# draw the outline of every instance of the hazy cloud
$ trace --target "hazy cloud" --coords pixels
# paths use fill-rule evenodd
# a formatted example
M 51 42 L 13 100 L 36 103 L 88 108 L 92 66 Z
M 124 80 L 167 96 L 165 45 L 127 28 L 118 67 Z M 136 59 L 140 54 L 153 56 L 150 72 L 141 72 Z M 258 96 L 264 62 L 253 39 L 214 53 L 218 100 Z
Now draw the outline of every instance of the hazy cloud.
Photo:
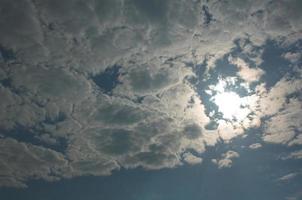
M 291 173 L 287 174 L 279 178 L 278 180 L 283 182 L 284 180 L 285 182 L 289 181 L 299 175 L 298 173 Z
M 282 159 L 302 159 L 302 150 L 296 150 L 298 151 L 294 151 L 289 154 L 289 155 L 282 157 Z

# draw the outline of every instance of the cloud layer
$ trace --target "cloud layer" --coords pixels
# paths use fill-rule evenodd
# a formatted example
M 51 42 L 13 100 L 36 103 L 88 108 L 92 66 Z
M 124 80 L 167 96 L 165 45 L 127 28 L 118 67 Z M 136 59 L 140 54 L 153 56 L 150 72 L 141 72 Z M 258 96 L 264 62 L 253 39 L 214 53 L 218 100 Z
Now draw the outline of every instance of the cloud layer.
M 219 141 L 229 142 L 250 128 L 263 128 L 263 142 L 291 145 L 302 145 L 301 122 L 301 57 L 298 50 L 285 52 L 282 56 L 290 62 L 287 67 L 296 75 L 284 74 L 270 89 L 262 78 L 271 72 L 264 68 L 263 55 L 264 47 L 268 40 L 278 41 L 283 49 L 295 43 L 301 36 L 301 3 L 295 1 L 214 1 L 102 0 L 97 1 L 55 0 L 37 1 L 21 0 L 17 2 L 9 0 L 1 0 L 0 5 L 4 8 L 0 18 L 0 150 L 0 186 L 17 187 L 25 187 L 27 181 L 32 179 L 57 180 L 63 178 L 86 175 L 109 175 L 116 169 L 141 167 L 145 169 L 173 168 L 184 163 L 193 164 L 203 163 L 202 153 Z M 217 83 L 214 75 L 220 60 L 226 57 L 228 65 L 234 65 L 237 71 L 231 76 L 248 92 L 240 97 L 255 104 L 246 105 L 247 114 L 242 121 L 213 120 L 213 112 L 209 111 L 209 101 L 201 93 L 200 82 L 204 88 Z M 240 156 L 236 152 L 228 151 L 216 162 L 219 168 L 230 167 L 233 159 Z M 212 123 L 217 123 L 217 127 L 210 129 L 205 127 Z M 208 76 L 212 76 L 213 83 L 205 83 Z M 238 47 L 242 55 L 231 53 Z M 204 66 L 204 72 L 198 71 L 198 66 Z M 249 148 L 258 148 L 258 144 Z

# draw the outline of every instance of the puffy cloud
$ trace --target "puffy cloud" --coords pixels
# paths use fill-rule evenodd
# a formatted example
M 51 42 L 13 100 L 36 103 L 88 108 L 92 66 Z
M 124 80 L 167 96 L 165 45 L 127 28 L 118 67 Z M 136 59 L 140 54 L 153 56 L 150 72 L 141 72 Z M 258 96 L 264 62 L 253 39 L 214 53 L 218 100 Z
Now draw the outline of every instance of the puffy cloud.
M 184 161 L 188 163 L 189 164 L 193 165 L 202 163 L 202 158 L 195 156 L 191 153 L 187 152 L 188 153 L 184 153 L 183 156 Z
M 294 151 L 289 154 L 289 155 L 282 157 L 282 159 L 302 159 L 302 150 L 296 150 L 298 151 Z
M 152 64 L 141 64 L 141 66 L 129 66 L 129 70 L 127 74 L 121 76 L 120 79 L 124 84 L 119 85 L 119 86 L 116 90 L 120 93 L 125 93 L 125 91 L 139 95 L 154 94 L 158 93 L 167 89 L 180 82 L 186 74 L 185 70 L 180 67 L 173 68 L 169 68 L 168 65 L 163 65 L 162 63 L 152 60 Z M 131 88 L 124 88 L 129 87 Z
M 239 58 L 234 58 L 230 57 L 229 60 L 229 62 L 237 66 L 239 70 L 237 73 L 238 76 L 242 79 L 249 83 L 255 82 L 260 80 L 261 76 L 265 73 L 264 72 L 262 69 L 258 68 L 253 68 L 249 67 L 245 61 Z
M 202 136 L 202 131 L 201 127 L 197 126 L 199 125 L 194 124 L 190 124 L 186 126 L 184 130 L 185 133 L 188 139 L 196 139 Z
M 268 89 L 265 88 L 265 84 L 261 84 L 256 87 L 256 93 L 259 99 L 257 103 L 258 105 L 255 110 L 256 116 L 261 119 L 262 123 L 263 131 L 262 139 L 266 142 L 278 144 L 285 144 L 289 146 L 295 145 L 299 145 L 301 142 L 301 130 L 302 125 L 300 121 L 301 116 L 300 112 L 301 108 L 301 101 L 299 95 L 301 91 L 301 70 L 297 68 L 293 67 L 292 69 L 295 76 L 292 76 L 289 72 L 277 82 L 272 88 Z
M 83 76 L 77 75 L 65 69 L 59 68 L 49 68 L 40 66 L 38 67 L 28 67 L 24 66 L 19 68 L 12 70 L 12 77 L 11 75 L 12 82 L 12 86 L 17 89 L 21 88 L 28 91 L 30 93 L 37 96 L 36 98 L 48 99 L 55 100 L 74 102 L 75 103 L 86 97 L 89 93 L 90 87 L 89 83 L 85 80 Z M 77 98 L 73 97 L 77 96 Z
M 301 145 L 302 143 L 302 134 L 301 133 L 297 135 L 296 136 L 296 137 L 287 144 L 290 146 L 297 145 Z
M 229 141 L 235 137 L 239 136 L 240 135 L 244 134 L 244 130 L 241 126 L 237 126 L 232 123 L 222 120 L 218 122 L 220 123 L 219 124 L 217 129 L 218 131 L 219 137 L 225 141 Z
M 262 147 L 263 146 L 259 143 L 256 143 L 249 145 L 249 148 L 252 149 L 258 149 Z
M 39 21 L 36 17 L 35 11 L 35 7 L 27 0 L 23 0 L 18 3 L 5 0 L 1 1 L 1 6 L 5 7 L 5 11 L 1 13 L 1 19 L 0 24 L 1 28 L 0 37 L 1 37 L 0 42 L 3 45 L 11 48 L 15 50 L 22 48 L 28 48 L 33 45 L 37 45 L 42 42 L 43 36 Z
M 271 89 L 267 90 L 264 85 L 258 85 L 257 89 L 256 90 L 260 98 L 259 99 L 259 107 L 260 105 L 258 112 L 261 117 L 264 116 L 271 116 L 275 114 L 285 107 L 286 103 L 287 97 L 291 95 L 301 91 L 302 87 L 301 74 L 301 70 L 295 70 L 295 72 L 294 72 L 297 76 L 296 78 L 290 77 L 289 73 L 286 75 L 274 85 Z
M 300 52 L 288 52 L 283 55 L 285 59 L 286 59 L 293 63 L 297 63 L 300 59 L 301 61 L 302 55 Z
M 287 141 L 289 145 L 300 144 L 300 135 L 294 135 L 294 129 L 301 125 L 295 120 L 301 116 L 293 109 L 299 103 L 293 100 L 287 103 L 285 96 L 301 89 L 301 83 L 297 80 L 282 79 L 272 90 L 256 93 L 260 97 L 259 104 L 266 105 L 260 108 L 250 106 L 243 121 L 232 124 L 223 120 L 219 123 L 218 130 L 207 130 L 203 127 L 211 121 L 205 110 L 205 103 L 200 98 L 198 90 L 189 83 L 189 78 L 201 78 L 185 64 L 188 60 L 197 65 L 206 58 L 209 68 L 213 68 L 216 60 L 230 51 L 234 46 L 234 39 L 249 37 L 251 43 L 262 45 L 265 40 L 277 36 L 288 36 L 301 28 L 298 18 L 301 14 L 299 8 L 300 4 L 296 2 L 245 1 L 244 3 L 231 1 L 175 1 L 93 0 L 81 1 L 70 0 L 62 1 L 56 0 L 36 1 L 22 0 L 18 3 L 7 0 L 2 0 L 0 4 L 4 8 L 0 18 L 0 86 L 0 113 L 1 148 L 0 163 L 1 173 L 0 186 L 11 186 L 24 187 L 27 180 L 34 179 L 56 180 L 60 178 L 87 175 L 109 175 L 115 169 L 140 167 L 148 169 L 172 168 L 186 162 L 190 164 L 201 163 L 202 159 L 186 152 L 190 149 L 200 153 L 206 151 L 207 146 L 215 145 L 219 138 L 228 141 L 237 136 L 244 134 L 245 129 L 259 126 L 260 122 L 257 117 L 250 117 L 254 111 L 259 117 L 275 115 L 266 124 L 266 130 L 277 136 L 264 135 L 265 140 L 284 141 L 279 139 L 279 131 L 289 131 L 292 137 Z M 113 87 L 110 94 L 104 93 L 93 79 L 115 64 L 121 67 L 117 78 L 119 83 Z M 237 75 L 247 82 L 257 82 L 263 73 L 259 68 L 252 68 L 239 58 L 231 60 L 238 66 L 239 71 Z M 217 163 L 219 168 L 232 166 L 232 158 L 240 157 L 238 153 L 228 150 Z M 61 147 L 60 153 L 53 148 L 61 138 L 67 143 Z M 277 122 L 288 123 L 288 126 L 274 128 L 271 124 Z M 243 51 L 253 54 L 252 48 L 242 44 Z M 261 54 L 251 56 L 259 62 Z M 200 13 L 205 13 L 212 18 L 200 17 Z M 295 56 L 287 54 L 286 58 L 292 60 Z M 285 110 L 276 114 L 281 109 Z
M 226 151 L 228 152 L 222 154 L 220 159 L 218 160 L 214 159 L 211 161 L 217 165 L 219 169 L 224 168 L 229 168 L 231 167 L 233 163 L 232 159 L 240 157 L 238 156 L 240 155 L 236 152 L 231 150 L 230 151 Z
M 265 128 L 263 138 L 264 141 L 272 143 L 278 143 L 285 144 L 290 142 L 290 144 L 292 145 L 296 143 L 300 143 L 298 142 L 300 135 L 295 141 L 294 139 L 297 134 L 302 132 L 302 124 L 301 120 L 300 120 L 302 116 L 301 111 L 301 103 L 300 101 L 296 99 L 292 99 L 288 104 L 286 104 L 285 108 L 274 116 L 269 119 L 265 124 Z M 290 141 L 292 140 L 293 140 L 291 143 Z
M 12 187 L 26 187 L 24 181 L 28 179 L 33 179 L 42 178 L 49 181 L 57 180 L 64 176 L 62 172 L 68 169 L 67 163 L 68 163 L 63 154 L 41 147 L 20 142 L 13 139 L 5 138 L 0 139 L 0 147 L 1 151 L 0 164 L 1 171 L 0 186 Z

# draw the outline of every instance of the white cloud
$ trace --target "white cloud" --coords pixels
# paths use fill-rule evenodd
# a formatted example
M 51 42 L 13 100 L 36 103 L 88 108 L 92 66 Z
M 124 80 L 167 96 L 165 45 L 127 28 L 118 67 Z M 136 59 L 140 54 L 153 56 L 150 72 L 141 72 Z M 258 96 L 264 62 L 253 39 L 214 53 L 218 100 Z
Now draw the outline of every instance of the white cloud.
M 300 60 L 301 60 L 302 56 L 302 54 L 299 52 L 288 52 L 284 54 L 283 57 L 293 63 L 295 63 Z
M 259 97 L 258 106 L 255 110 L 256 115 L 260 118 L 266 118 L 263 125 L 264 131 L 262 138 L 265 142 L 280 144 L 286 144 L 290 146 L 300 144 L 300 134 L 302 130 L 301 117 L 300 111 L 302 107 L 299 97 L 295 95 L 301 91 L 301 84 L 302 86 L 301 78 L 294 78 L 287 74 L 277 82 L 271 89 L 267 90 L 264 85 L 258 85 L 256 89 L 257 93 Z M 293 68 L 297 77 L 301 77 L 301 69 Z
M 258 68 L 253 68 L 249 67 L 247 63 L 243 60 L 239 58 L 237 58 L 229 57 L 229 62 L 237 66 L 239 71 L 237 73 L 238 76 L 242 79 L 249 83 L 255 82 L 260 80 L 261 76 L 265 73 L 264 72 L 262 69 Z
M 124 84 L 118 85 L 114 92 L 117 94 L 128 95 L 134 94 L 139 95 L 149 95 L 161 93 L 166 90 L 180 83 L 187 74 L 191 73 L 182 66 L 176 66 L 180 64 L 178 63 L 173 64 L 174 68 L 170 68 L 169 65 L 162 63 L 162 61 L 158 59 L 153 59 L 146 63 L 139 63 L 139 60 L 137 63 L 130 65 L 126 65 L 129 69 L 125 75 L 121 75 L 120 80 Z
M 302 150 L 296 150 L 298 151 L 294 151 L 292 152 L 288 155 L 284 157 L 281 158 L 284 159 L 302 159 Z
M 300 174 L 297 173 L 291 173 L 287 174 L 279 178 L 278 180 L 284 182 L 282 181 L 286 181 L 286 182 L 294 178 L 298 175 Z
M 271 116 L 277 113 L 278 112 L 286 106 L 286 98 L 287 96 L 295 93 L 301 91 L 302 87 L 301 75 L 301 71 L 297 69 L 295 73 L 299 76 L 295 79 L 292 78 L 288 75 L 286 75 L 273 86 L 270 90 L 266 90 L 264 85 L 259 85 L 257 89 L 259 97 L 259 108 L 258 112 L 261 117 L 264 116 Z
M 295 99 L 291 99 L 289 103 L 285 105 L 284 110 L 281 111 L 267 121 L 266 120 L 264 132 L 263 139 L 266 142 L 275 143 L 286 144 L 290 142 L 291 145 L 297 142 L 298 142 L 299 137 L 294 141 L 291 142 L 295 137 L 297 133 L 302 131 L 302 124 L 301 120 L 300 120 L 302 116 L 301 111 L 301 103 L 299 100 Z
M 290 146 L 297 145 L 301 145 L 302 143 L 302 134 L 301 133 L 298 135 L 292 140 L 287 144 Z
M 249 145 L 249 148 L 252 149 L 258 149 L 262 147 L 263 146 L 259 143 L 256 143 Z
M 21 67 L 12 70 L 12 83 L 13 87 L 18 88 L 23 88 L 33 95 L 36 95 L 36 98 L 56 100 L 65 101 L 69 101 L 69 103 L 76 103 L 87 97 L 90 92 L 91 87 L 88 81 L 82 76 L 73 72 L 67 70 L 63 68 L 45 67 Z
M 11 50 L 16 59 L 8 64 L 1 59 L 0 81 L 8 79 L 9 85 L 0 86 L 0 125 L 5 131 L 0 143 L 1 152 L 0 159 L 1 174 L 0 186 L 11 186 L 24 187 L 27 180 L 32 178 L 54 180 L 64 177 L 87 175 L 109 175 L 114 169 L 141 167 L 151 169 L 171 168 L 182 164 L 181 155 L 188 149 L 192 149 L 199 153 L 206 151 L 207 146 L 215 145 L 219 137 L 226 141 L 243 134 L 245 129 L 260 125 L 259 116 L 275 115 L 280 109 L 286 109 L 266 123 L 267 130 L 275 134 L 279 131 L 294 131 L 291 126 L 300 127 L 294 117 L 301 117 L 298 113 L 292 114 L 285 106 L 285 95 L 301 89 L 301 81 L 283 79 L 272 89 L 259 94 L 261 98 L 259 104 L 266 106 L 249 108 L 250 114 L 259 108 L 257 116 L 232 125 L 225 121 L 220 123 L 217 131 L 204 130 L 204 126 L 211 120 L 205 113 L 205 108 L 196 91 L 188 82 L 188 77 L 194 77 L 194 73 L 183 62 L 189 60 L 196 64 L 208 57 L 208 68 L 214 67 L 215 61 L 234 47 L 234 39 L 250 37 L 252 43 L 262 45 L 265 40 L 277 36 L 286 36 L 299 30 L 299 5 L 268 3 L 264 1 L 248 1 L 244 3 L 219 1 L 208 2 L 209 11 L 215 19 L 206 26 L 200 14 L 205 1 L 167 1 L 150 6 L 140 1 L 101 1 L 47 0 L 42 2 L 22 0 L 18 1 L 2 0 L 1 5 L 4 9 L 0 18 L 0 45 Z M 91 76 L 103 72 L 106 67 L 120 64 L 122 68 L 119 78 L 120 83 L 112 92 L 113 96 L 104 95 L 91 80 Z M 8 139 L 10 131 L 16 131 L 19 126 L 32 132 L 33 137 L 49 144 L 56 144 L 59 138 L 65 138 L 67 145 L 66 152 L 60 153 L 45 147 Z M 249 82 L 257 81 L 263 73 L 260 69 L 250 67 L 240 59 L 236 63 L 239 68 L 238 76 Z M 217 163 L 219 167 L 230 167 L 233 158 L 240 157 L 238 153 L 229 150 Z M 183 160 L 189 163 L 201 163 L 201 159 L 185 153 Z M 293 136 L 288 141 L 288 145 L 300 144 L 300 136 Z M 291 125 L 275 128 L 271 125 L 274 121 L 287 122 Z M 271 138 L 267 135 L 266 140 L 281 141 L 278 135 Z M 285 55 L 289 60 L 294 56 Z M 261 56 L 254 56 L 259 61 Z M 244 51 L 250 52 L 247 46 Z
M 3 138 L 5 139 L 0 139 L 0 147 L 1 151 L 0 164 L 1 171 L 0 182 L 0 186 L 12 187 L 26 187 L 24 181 L 28 179 L 33 179 L 42 178 L 49 181 L 57 180 L 64 176 L 63 171 L 68 169 L 67 162 L 63 154 L 41 147 L 24 143 L 19 142 L 13 139 L 7 139 Z
M 218 130 L 218 135 L 219 133 L 220 138 L 227 142 L 236 137 L 244 134 L 244 130 L 241 126 L 237 126 L 232 123 L 222 120 L 221 120 L 217 123 L 219 123 L 217 130 Z
M 192 154 L 187 152 L 188 153 L 184 153 L 183 156 L 185 162 L 191 165 L 194 165 L 202 163 L 202 158 L 196 156 Z
M 227 151 L 227 152 L 222 154 L 220 159 L 218 160 L 214 159 L 211 161 L 217 165 L 219 169 L 224 168 L 230 168 L 232 166 L 233 162 L 232 160 L 239 157 L 239 154 L 237 152 L 233 151 L 229 150 L 231 151 Z

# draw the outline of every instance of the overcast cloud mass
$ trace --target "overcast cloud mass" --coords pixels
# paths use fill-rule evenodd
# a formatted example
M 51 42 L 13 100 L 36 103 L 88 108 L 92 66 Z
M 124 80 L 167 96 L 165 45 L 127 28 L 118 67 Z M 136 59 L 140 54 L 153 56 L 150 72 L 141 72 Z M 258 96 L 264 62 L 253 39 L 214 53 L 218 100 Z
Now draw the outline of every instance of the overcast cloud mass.
M 27 188 L 32 180 L 55 183 L 76 177 L 97 176 L 112 176 L 122 170 L 143 170 L 152 173 L 157 170 L 174 170 L 187 166 L 210 166 L 220 173 L 233 167 L 238 162 L 252 162 L 253 156 L 246 157 L 245 153 L 265 156 L 272 152 L 271 162 L 276 166 L 286 166 L 270 174 L 270 178 L 279 187 L 293 183 L 293 190 L 279 199 L 297 200 L 302 198 L 301 184 L 302 132 L 302 1 L 298 0 L 161 0 L 0 0 L 0 188 Z M 170 199 L 159 196 L 148 196 L 139 199 Z M 277 199 L 261 196 L 256 199 Z M 213 149 L 221 149 L 213 154 Z M 216 199 L 210 196 L 203 199 Z

